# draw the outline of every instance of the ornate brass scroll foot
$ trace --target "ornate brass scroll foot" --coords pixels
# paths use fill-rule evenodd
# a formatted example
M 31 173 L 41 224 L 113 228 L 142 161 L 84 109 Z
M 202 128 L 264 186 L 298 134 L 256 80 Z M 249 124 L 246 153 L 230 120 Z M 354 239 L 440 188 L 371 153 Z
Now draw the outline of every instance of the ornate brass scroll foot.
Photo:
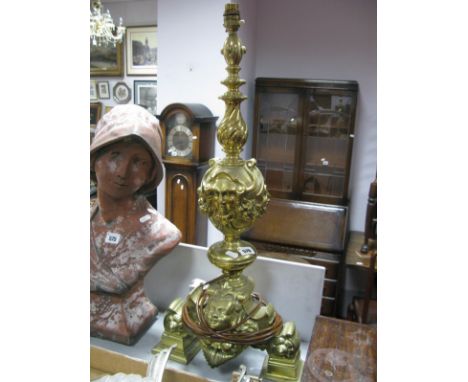
M 266 356 L 262 370 L 262 378 L 272 381 L 279 382 L 283 382 L 300 381 L 302 375 L 303 367 L 303 362 L 300 358 L 300 351 L 298 351 L 294 359 L 287 359 L 275 356 Z
M 181 316 L 183 307 L 185 300 L 181 298 L 177 298 L 170 305 L 165 315 L 164 322 L 164 330 L 160 342 L 152 349 L 152 353 L 156 354 L 169 347 L 174 344 L 177 345 L 170 355 L 171 360 L 184 364 L 188 364 L 201 349 L 200 343 L 196 337 L 188 333 L 183 326 Z
M 303 367 L 303 362 L 300 358 L 300 339 L 293 322 L 286 322 L 280 334 L 271 340 L 267 347 L 268 355 L 265 359 L 262 371 L 262 378 L 277 382 L 290 381 L 299 381 L 302 375 Z

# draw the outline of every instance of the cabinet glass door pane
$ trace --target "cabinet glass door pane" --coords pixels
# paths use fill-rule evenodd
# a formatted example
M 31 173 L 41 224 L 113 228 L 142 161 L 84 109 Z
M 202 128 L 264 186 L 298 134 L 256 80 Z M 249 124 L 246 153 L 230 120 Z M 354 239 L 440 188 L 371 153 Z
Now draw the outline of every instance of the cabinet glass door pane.
M 354 107 L 354 97 L 346 95 L 336 95 L 316 93 L 308 96 L 307 115 L 308 121 L 305 132 L 305 156 L 303 184 L 303 189 L 305 196 L 343 197 L 345 189 L 346 171 L 351 126 L 352 122 L 352 111 Z
M 257 150 L 256 157 L 259 169 L 261 170 L 266 182 L 268 190 L 274 195 L 278 196 L 282 193 L 292 193 L 296 143 L 297 123 L 299 108 L 299 98 L 298 94 L 285 93 L 260 93 L 258 100 L 258 123 Z

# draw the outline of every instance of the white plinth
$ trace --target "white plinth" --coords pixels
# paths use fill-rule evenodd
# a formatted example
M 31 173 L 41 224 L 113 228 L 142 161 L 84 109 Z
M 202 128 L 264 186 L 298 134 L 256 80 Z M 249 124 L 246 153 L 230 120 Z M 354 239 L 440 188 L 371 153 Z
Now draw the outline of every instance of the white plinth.
M 310 340 L 316 317 L 320 311 L 325 271 L 323 267 L 262 257 L 258 257 L 256 261 L 243 272 L 254 279 L 256 291 L 274 305 L 275 309 L 282 317 L 284 322 L 294 321 L 301 338 L 301 360 L 305 359 L 308 344 Z M 181 243 L 173 252 L 164 258 L 150 271 L 145 279 L 145 290 L 147 295 L 162 312 L 166 310 L 170 303 L 177 297 L 185 297 L 189 291 L 189 285 L 193 279 L 198 278 L 208 281 L 220 275 L 220 270 L 211 264 L 206 255 L 206 248 Z M 229 381 L 233 371 L 238 369 L 241 364 L 246 365 L 248 374 L 259 376 L 266 353 L 257 349 L 249 348 L 236 358 L 214 369 L 207 364 L 201 350 L 188 366 L 169 361 L 167 367 L 199 375 L 214 381 Z M 160 341 L 163 330 L 163 319 L 164 313 L 160 313 L 159 318 L 138 342 L 132 346 L 128 346 L 101 339 L 91 338 L 91 344 L 147 361 L 152 357 L 151 349 Z

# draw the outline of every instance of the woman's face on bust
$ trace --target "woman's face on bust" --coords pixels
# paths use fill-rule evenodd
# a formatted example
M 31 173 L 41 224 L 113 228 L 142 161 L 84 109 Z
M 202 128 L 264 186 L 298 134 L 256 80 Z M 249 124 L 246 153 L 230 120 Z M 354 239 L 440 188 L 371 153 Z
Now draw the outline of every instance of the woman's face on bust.
M 113 198 L 118 199 L 129 197 L 136 193 L 149 179 L 153 166 L 152 157 L 145 147 L 139 143 L 135 142 L 117 142 L 110 146 L 96 159 L 94 168 L 97 180 L 97 187 L 100 192 L 103 192 Z

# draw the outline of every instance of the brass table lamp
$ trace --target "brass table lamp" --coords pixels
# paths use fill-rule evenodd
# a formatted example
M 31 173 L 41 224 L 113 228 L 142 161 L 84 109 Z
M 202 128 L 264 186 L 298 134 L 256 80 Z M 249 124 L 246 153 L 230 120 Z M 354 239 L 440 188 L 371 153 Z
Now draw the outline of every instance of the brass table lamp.
M 240 239 L 240 234 L 250 228 L 258 217 L 265 212 L 269 197 L 263 177 L 254 159 L 244 160 L 239 156 L 247 140 L 248 130 L 240 111 L 240 103 L 247 98 L 238 89 L 246 82 L 239 77 L 240 62 L 246 51 L 237 34 L 241 22 L 238 4 L 230 3 L 225 5 L 224 26 L 228 35 L 221 52 L 226 59 L 228 76 L 222 83 L 229 89 L 221 98 L 226 103 L 226 110 L 217 132 L 217 138 L 227 156 L 221 159 L 211 159 L 207 170 L 198 189 L 200 209 L 224 235 L 224 239 L 210 246 L 208 254 L 209 261 L 222 270 L 222 275 L 193 289 L 185 301 L 178 299 L 173 302 L 165 318 L 165 330 L 161 341 L 152 352 L 156 352 L 177 342 L 178 346 L 171 359 L 187 364 L 201 348 L 210 367 L 216 367 L 236 357 L 249 345 L 267 351 L 268 355 L 264 365 L 263 377 L 274 381 L 299 380 L 302 369 L 299 346 L 300 340 L 293 322 L 284 323 L 272 305 L 254 292 L 254 282 L 241 272 L 255 260 L 257 253 L 253 245 Z

